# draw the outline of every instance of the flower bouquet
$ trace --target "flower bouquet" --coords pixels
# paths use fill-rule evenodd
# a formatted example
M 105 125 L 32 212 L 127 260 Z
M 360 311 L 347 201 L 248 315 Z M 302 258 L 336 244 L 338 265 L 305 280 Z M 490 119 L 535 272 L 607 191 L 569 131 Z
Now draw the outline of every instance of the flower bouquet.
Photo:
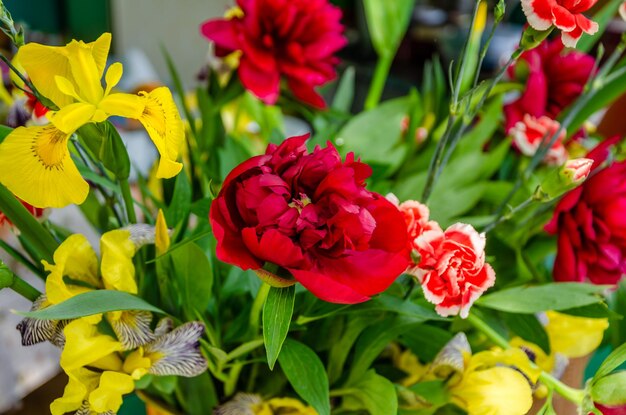
M 124 67 L 109 60 L 110 33 L 88 43 L 75 39 L 63 47 L 28 43 L 3 5 L 0 23 L 17 51 L 12 58 L 0 57 L 10 70 L 10 83 L 2 90 L 7 126 L 0 128 L 0 222 L 15 232 L 14 242 L 0 241 L 0 247 L 24 266 L 18 270 L 0 263 L 0 284 L 33 302 L 17 329 L 25 346 L 48 341 L 61 349 L 60 365 L 69 379 L 63 395 L 50 404 L 51 414 L 101 415 L 122 412 L 124 397 L 135 392 L 146 403 L 150 414 L 228 415 L 329 414 L 415 415 L 438 414 L 507 415 L 570 413 L 619 414 L 626 404 L 626 325 L 626 164 L 621 136 L 606 135 L 601 116 L 626 90 L 625 37 L 607 54 L 598 44 L 611 19 L 626 12 L 624 0 L 521 0 L 527 22 L 516 48 L 490 78 L 481 69 L 496 29 L 506 17 L 505 2 L 477 0 L 463 50 L 446 72 L 437 59 L 423 66 L 424 82 L 402 97 L 380 102 L 387 76 L 412 15 L 414 0 L 363 0 L 363 10 L 378 60 L 361 113 L 355 114 L 355 69 L 341 64 L 336 54 L 347 44 L 340 9 L 327 1 L 239 0 L 223 17 L 206 21 L 200 28 L 212 51 L 197 89 L 185 90 L 166 51 L 174 87 L 154 86 L 129 94 L 118 89 Z M 121 119 L 144 129 L 160 155 L 149 174 L 131 173 L 132 156 L 121 137 Z M 46 212 L 75 204 L 98 237 L 90 239 L 49 219 Z M 596 351 L 583 381 L 568 385 L 563 374 Z M 21 272 L 41 277 L 41 285 L 27 283 Z M 288 132 L 296 120 L 306 131 Z

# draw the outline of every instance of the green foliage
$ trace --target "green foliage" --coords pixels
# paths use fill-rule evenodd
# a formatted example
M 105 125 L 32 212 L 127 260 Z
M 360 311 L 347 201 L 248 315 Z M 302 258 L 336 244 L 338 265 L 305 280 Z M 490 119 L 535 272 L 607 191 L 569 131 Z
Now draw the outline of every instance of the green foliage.
M 295 286 L 284 288 L 271 287 L 263 309 L 263 334 L 269 368 L 273 369 L 289 330 L 293 312 L 295 299 Z
M 513 313 L 530 314 L 550 310 L 559 311 L 602 302 L 604 298 L 600 295 L 606 287 L 591 284 L 573 283 L 552 283 L 538 286 L 526 287 L 515 287 L 483 296 L 476 303 L 480 306 Z
M 396 415 L 398 410 L 398 401 L 396 391 L 394 384 L 384 377 L 378 375 L 375 371 L 369 370 L 355 382 L 349 385 L 348 392 L 343 398 L 343 408 L 350 410 L 366 409 L 371 415 Z
M 626 404 L 626 371 L 621 371 L 600 378 L 596 381 L 594 381 L 591 390 L 591 396 L 594 402 L 597 402 L 607 406 L 620 406 Z
M 110 290 L 95 290 L 82 293 L 70 298 L 63 302 L 37 311 L 27 312 L 18 312 L 22 316 L 36 319 L 49 320 L 56 320 L 73 319 L 112 311 L 133 310 L 147 311 L 164 314 L 163 311 L 140 298 L 126 292 Z
M 172 251 L 170 254 L 173 272 L 171 274 L 175 277 L 176 283 L 177 293 L 180 297 L 180 303 L 185 311 L 186 315 L 193 319 L 197 310 L 201 312 L 205 310 L 212 296 L 212 290 L 214 277 L 212 267 L 204 251 L 196 243 L 187 243 Z
M 329 382 L 323 364 L 313 350 L 303 344 L 291 339 L 288 339 L 284 342 L 282 351 L 279 356 L 278 360 L 283 371 L 289 382 L 299 396 L 313 407 L 317 411 L 319 415 L 330 415 Z
M 550 344 L 548 336 L 544 328 L 535 315 L 529 314 L 500 313 L 505 323 L 510 330 L 526 341 L 536 344 L 538 346 L 548 355 L 550 354 Z
M 373 45 L 379 56 L 393 56 L 396 52 L 409 24 L 415 0 L 380 1 L 376 0 L 363 0 L 369 31 Z

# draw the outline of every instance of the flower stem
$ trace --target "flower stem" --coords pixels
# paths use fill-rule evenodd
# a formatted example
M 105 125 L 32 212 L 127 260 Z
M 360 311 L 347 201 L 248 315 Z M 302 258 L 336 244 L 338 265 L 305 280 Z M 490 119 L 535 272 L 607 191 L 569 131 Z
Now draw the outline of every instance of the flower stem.
M 41 268 L 39 268 L 25 256 L 15 248 L 13 247 L 3 240 L 0 239 L 0 249 L 2 249 L 9 254 L 15 259 L 25 266 L 32 272 L 39 277 L 45 280 L 45 274 Z
M 508 214 L 500 216 L 499 218 L 484 228 L 483 232 L 487 233 L 491 231 L 499 225 L 509 220 L 514 216 L 521 211 L 525 209 L 529 206 L 534 202 L 538 201 L 534 195 L 529 198 L 511 210 Z
M 42 294 L 42 293 L 12 272 L 5 264 L 0 261 L 0 289 L 9 288 L 32 302 L 36 301 Z
M 381 98 L 390 69 L 395 55 L 391 54 L 380 55 L 377 63 L 372 81 L 364 106 L 366 110 L 370 110 L 376 107 Z
M 551 390 L 555 391 L 568 400 L 579 405 L 582 403 L 586 393 L 582 390 L 570 387 L 545 371 L 542 371 L 538 379 Z M 511 347 L 507 340 L 494 330 L 484 321 L 474 313 L 471 313 L 466 320 L 477 329 L 484 334 L 493 342 L 497 345 L 505 349 L 511 348 Z
M 263 282 L 259 289 L 251 309 L 250 314 L 250 326 L 255 336 L 258 332 L 261 315 L 263 308 L 271 287 L 268 283 Z
M 137 220 L 134 208 L 134 201 L 132 197 L 131 191 L 128 179 L 119 179 L 123 199 L 124 201 L 128 219 L 129 223 L 137 223 Z

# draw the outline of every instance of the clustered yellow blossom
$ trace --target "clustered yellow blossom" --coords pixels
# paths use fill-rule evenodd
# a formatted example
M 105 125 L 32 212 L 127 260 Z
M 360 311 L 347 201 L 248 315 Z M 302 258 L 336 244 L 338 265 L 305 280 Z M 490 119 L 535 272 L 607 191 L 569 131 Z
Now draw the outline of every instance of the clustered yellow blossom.
M 161 155 L 157 176 L 163 178 L 173 177 L 180 172 L 182 165 L 176 161 L 184 136 L 184 127 L 170 91 L 165 87 L 157 88 L 150 92 L 142 92 L 137 95 L 112 92 L 122 77 L 123 69 L 121 63 L 114 63 L 105 71 L 112 36 L 107 32 L 91 44 L 74 40 L 65 46 L 56 47 L 30 43 L 20 48 L 16 56 L 36 90 L 59 108 L 48 113 L 50 125 L 19 127 L 10 133 L 0 145 L 0 182 L 18 197 L 36 207 L 62 207 L 72 203 L 81 204 L 88 195 L 89 185 L 82 177 L 71 156 L 68 146 L 71 135 L 85 124 L 102 122 L 112 116 L 117 116 L 139 120 L 145 128 Z M 103 75 L 106 86 L 101 85 Z
M 70 321 L 57 321 L 26 319 L 19 325 L 24 344 L 32 344 L 48 340 L 63 348 L 60 361 L 61 366 L 69 378 L 63 397 L 56 400 L 51 404 L 51 415 L 60 415 L 76 411 L 81 414 L 115 414 L 122 404 L 122 396 L 134 391 L 134 382 L 147 374 L 157 375 L 197 376 L 206 370 L 206 361 L 199 350 L 199 340 L 204 332 L 204 326 L 197 322 L 189 322 L 174 329 L 172 320 L 166 317 L 158 323 L 155 329 L 151 329 L 152 313 L 143 311 L 117 311 L 80 318 Z M 35 309 L 44 308 L 64 301 L 83 292 L 99 289 L 116 290 L 134 294 L 138 291 L 132 259 L 139 247 L 146 243 L 153 243 L 157 238 L 155 228 L 142 225 L 136 225 L 129 229 L 121 229 L 108 232 L 103 235 L 100 242 L 101 260 L 83 235 L 75 234 L 66 239 L 55 252 L 53 264 L 43 264 L 49 273 L 46 283 L 46 294 L 34 304 Z M 158 227 L 165 227 L 162 219 Z M 165 239 L 161 230 L 160 239 Z

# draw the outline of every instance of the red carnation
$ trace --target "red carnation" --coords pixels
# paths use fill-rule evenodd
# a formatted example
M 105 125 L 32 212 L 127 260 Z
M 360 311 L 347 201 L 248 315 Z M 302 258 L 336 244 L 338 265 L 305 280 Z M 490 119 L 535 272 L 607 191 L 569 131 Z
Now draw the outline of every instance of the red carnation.
M 244 87 L 268 104 L 273 104 L 278 100 L 281 77 L 285 79 L 289 88 L 298 99 L 315 107 L 324 108 L 326 103 L 314 88 L 335 79 L 335 67 L 339 60 L 333 55 L 346 44 L 341 23 L 341 10 L 325 0 L 237 0 L 240 11 L 233 13 L 231 19 L 216 19 L 205 22 L 201 27 L 201 31 L 204 36 L 215 43 L 218 56 L 224 56 L 235 51 L 241 51 L 241 58 L 238 70 L 239 77 Z
M 24 205 L 24 206 L 35 218 L 39 218 L 43 216 L 44 212 L 44 209 L 34 207 L 27 203 L 23 201 L 20 202 Z M 6 224 L 12 225 L 11 221 L 7 218 L 5 214 L 0 211 L 0 227 L 1 227 Z
M 408 264 L 407 233 L 403 216 L 397 208 L 383 197 L 366 189 L 365 181 L 371 174 L 371 168 L 357 160 L 351 152 L 343 162 L 335 147 L 317 148 L 310 154 L 305 147 L 306 136 L 288 138 L 280 146 L 270 145 L 264 155 L 253 157 L 235 168 L 227 177 L 218 196 L 212 204 L 210 215 L 211 223 L 218 242 L 217 255 L 220 260 L 263 274 L 262 268 L 270 265 L 279 266 L 276 276 L 289 278 L 293 277 L 319 298 L 331 302 L 348 304 L 362 302 L 383 291 L 405 270 Z
M 616 284 L 626 272 L 626 195 L 626 162 L 616 162 L 608 167 L 600 169 L 601 164 L 607 159 L 611 146 L 617 142 L 618 137 L 604 142 L 594 149 L 587 157 L 594 160 L 593 173 L 584 183 L 564 196 L 557 206 L 551 222 L 545 228 L 547 232 L 558 235 L 558 250 L 553 271 L 554 279 L 558 281 L 590 281 L 597 284 Z
M 512 78 L 525 84 L 525 89 L 520 98 L 504 107 L 507 132 L 519 122 L 528 114 L 537 118 L 545 115 L 552 119 L 556 119 L 564 109 L 574 102 L 581 94 L 594 69 L 595 60 L 592 56 L 576 51 L 565 52 L 562 44 L 558 41 L 546 42 L 538 47 L 523 54 L 517 64 L 509 70 L 509 74 Z
M 470 225 L 458 223 L 449 227 L 445 232 L 435 229 L 426 231 L 416 240 L 416 248 L 421 257 L 417 267 L 416 273 L 422 285 L 426 299 L 436 305 L 436 311 L 443 316 L 460 315 L 463 319 L 468 316 L 471 305 L 489 288 L 495 284 L 495 273 L 492 267 L 485 262 L 485 249 L 486 239 L 484 234 L 480 234 Z
M 562 31 L 562 43 L 568 47 L 574 48 L 584 32 L 590 35 L 594 35 L 598 31 L 599 27 L 597 23 L 587 18 L 582 14 L 593 7 L 599 0 L 521 0 L 523 10 L 531 27 L 540 31 L 544 31 L 550 29 L 553 25 Z
M 513 139 L 513 143 L 518 150 L 523 154 L 530 157 L 534 156 L 544 140 L 550 140 L 560 130 L 559 136 L 547 153 L 543 160 L 546 164 L 553 165 L 561 165 L 567 161 L 568 153 L 563 144 L 566 137 L 566 131 L 561 129 L 560 123 L 546 116 L 538 118 L 526 114 L 522 121 L 518 122 L 509 132 Z

